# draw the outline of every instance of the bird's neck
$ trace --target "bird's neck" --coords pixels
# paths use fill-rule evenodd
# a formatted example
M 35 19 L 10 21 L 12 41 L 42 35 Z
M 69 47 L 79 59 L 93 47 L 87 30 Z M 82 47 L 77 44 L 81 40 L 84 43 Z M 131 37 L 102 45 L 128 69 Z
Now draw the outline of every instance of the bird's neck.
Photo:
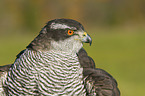
M 72 40 L 68 41 L 68 39 L 66 42 L 62 41 L 64 42 L 58 41 L 60 42 L 54 41 L 51 42 L 51 46 L 49 51 L 53 51 L 57 52 L 61 53 L 59 52 L 64 53 L 74 54 L 78 53 L 78 52 L 83 46 L 82 42 L 74 41 L 70 41 Z

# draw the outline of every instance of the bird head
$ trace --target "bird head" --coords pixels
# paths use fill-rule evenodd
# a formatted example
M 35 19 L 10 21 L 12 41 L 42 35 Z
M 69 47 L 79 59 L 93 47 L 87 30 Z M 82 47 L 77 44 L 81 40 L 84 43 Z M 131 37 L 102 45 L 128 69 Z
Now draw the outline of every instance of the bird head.
M 83 26 L 78 22 L 74 20 L 70 19 L 55 19 L 50 21 L 45 25 L 40 32 L 40 34 L 26 47 L 35 50 L 41 50 L 45 51 L 52 50 L 58 51 L 71 52 L 77 52 L 83 47 L 83 43 L 90 43 L 91 46 L 92 41 L 91 37 L 86 33 Z

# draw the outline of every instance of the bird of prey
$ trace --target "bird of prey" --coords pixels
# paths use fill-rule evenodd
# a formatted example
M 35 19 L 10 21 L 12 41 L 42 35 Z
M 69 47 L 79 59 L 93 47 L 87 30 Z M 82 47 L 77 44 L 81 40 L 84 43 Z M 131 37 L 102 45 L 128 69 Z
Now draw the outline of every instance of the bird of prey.
M 0 66 L 0 95 L 3 96 L 60 96 L 120 96 L 120 92 L 117 86 L 117 82 L 111 75 L 102 69 L 95 68 L 95 64 L 92 58 L 88 56 L 86 51 L 83 48 L 83 43 L 90 43 L 91 46 L 92 41 L 91 37 L 86 33 L 83 26 L 78 22 L 74 20 L 70 19 L 55 19 L 48 22 L 42 29 L 37 37 L 27 46 L 25 50 L 21 51 L 18 55 L 14 63 L 9 65 Z

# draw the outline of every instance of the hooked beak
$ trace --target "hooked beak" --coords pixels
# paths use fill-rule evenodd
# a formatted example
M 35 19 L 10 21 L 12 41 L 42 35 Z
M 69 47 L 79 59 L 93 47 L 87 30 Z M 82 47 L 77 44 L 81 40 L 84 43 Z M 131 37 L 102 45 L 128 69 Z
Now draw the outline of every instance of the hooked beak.
M 90 43 L 90 47 L 92 43 L 92 40 L 90 36 L 85 32 L 83 34 L 82 42 L 86 43 Z

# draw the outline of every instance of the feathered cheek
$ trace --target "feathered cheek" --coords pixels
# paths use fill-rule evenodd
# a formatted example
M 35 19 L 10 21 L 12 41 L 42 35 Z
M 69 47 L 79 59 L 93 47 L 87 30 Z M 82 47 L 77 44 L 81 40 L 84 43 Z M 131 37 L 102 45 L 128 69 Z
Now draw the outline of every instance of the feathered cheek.
M 81 41 L 81 37 L 77 35 L 75 35 L 74 38 L 74 40 L 79 41 Z

